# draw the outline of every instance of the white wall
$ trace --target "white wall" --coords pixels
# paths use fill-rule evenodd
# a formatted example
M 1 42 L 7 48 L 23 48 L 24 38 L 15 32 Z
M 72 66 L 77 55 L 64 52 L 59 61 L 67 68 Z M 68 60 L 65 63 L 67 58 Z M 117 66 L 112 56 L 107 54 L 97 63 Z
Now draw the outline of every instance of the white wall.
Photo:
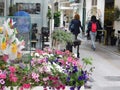
M 101 23 L 102 21 L 102 26 L 104 26 L 104 14 L 105 4 L 105 0 L 97 0 L 98 2 L 98 6 L 97 6 L 100 11 L 101 16 L 100 17 Z

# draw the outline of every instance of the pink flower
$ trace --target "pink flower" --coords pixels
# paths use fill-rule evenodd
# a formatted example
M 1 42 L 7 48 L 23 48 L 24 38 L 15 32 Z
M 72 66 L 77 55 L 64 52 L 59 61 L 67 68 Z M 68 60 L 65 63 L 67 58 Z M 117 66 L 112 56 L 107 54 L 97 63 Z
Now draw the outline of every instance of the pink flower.
M 39 82 L 39 74 L 33 72 L 32 74 L 32 78 L 37 82 Z
M 23 87 L 20 87 L 20 90 L 24 90 Z
M 46 81 L 50 79 L 47 77 L 42 79 L 44 80 L 42 81 Z
M 16 72 L 16 68 L 13 66 L 9 66 L 10 73 L 11 72 L 13 73 Z
M 23 88 L 29 89 L 31 86 L 30 84 L 23 84 Z
M 2 79 L 6 79 L 6 74 L 0 74 L 0 78 Z
M 61 63 L 63 64 L 61 65 L 65 65 L 65 61 L 61 59 L 57 60 Z
M 38 54 L 43 54 L 45 52 L 43 51 L 38 49 L 37 48 L 35 52 L 40 53 Z
M 7 55 L 3 55 L 3 59 L 6 63 L 9 58 L 9 56 Z
M 61 55 L 63 54 L 63 52 L 59 50 L 56 50 L 56 54 Z
M 69 52 L 71 51 L 67 50 L 66 49 L 65 54 L 69 54 L 68 55 L 71 53 Z
M 13 77 L 12 78 L 11 76 L 10 81 L 15 82 L 17 82 L 18 78 L 15 76 Z
M 72 63 L 73 59 L 72 57 L 68 57 L 67 60 L 67 62 Z
M 78 66 L 78 62 L 75 60 L 73 60 L 72 63 L 72 65 Z

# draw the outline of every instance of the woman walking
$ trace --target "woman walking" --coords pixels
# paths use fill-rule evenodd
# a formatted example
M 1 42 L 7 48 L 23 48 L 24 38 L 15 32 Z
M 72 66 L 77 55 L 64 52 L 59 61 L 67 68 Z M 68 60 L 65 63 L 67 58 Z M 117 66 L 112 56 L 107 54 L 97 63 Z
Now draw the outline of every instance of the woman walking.
M 71 21 L 70 26 L 70 28 L 71 32 L 75 35 L 75 40 L 77 40 L 77 37 L 80 32 L 80 27 L 82 29 L 80 18 L 81 17 L 77 14 L 73 17 L 75 18 Z

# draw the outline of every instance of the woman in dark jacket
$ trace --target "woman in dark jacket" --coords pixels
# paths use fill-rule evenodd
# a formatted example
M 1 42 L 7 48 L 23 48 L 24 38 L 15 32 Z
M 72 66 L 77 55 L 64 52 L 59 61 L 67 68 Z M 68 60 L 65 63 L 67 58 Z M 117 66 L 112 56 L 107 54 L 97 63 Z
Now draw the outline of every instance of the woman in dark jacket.
M 77 37 L 80 32 L 80 27 L 82 29 L 81 22 L 80 19 L 79 21 L 80 17 L 77 13 L 74 17 L 74 19 L 72 20 L 70 25 L 72 25 L 73 23 L 74 27 L 75 28 L 71 29 L 71 31 L 75 36 L 75 40 L 77 40 Z
M 94 16 L 91 16 L 91 19 L 89 23 L 88 24 L 88 31 L 90 34 L 90 36 L 92 44 L 91 48 L 95 51 L 96 48 L 95 41 L 97 33 L 97 31 L 99 27 L 96 17 L 97 16 L 92 15 Z M 96 29 L 93 29 L 92 31 L 92 24 L 96 24 Z M 94 30 L 96 31 L 93 31 Z

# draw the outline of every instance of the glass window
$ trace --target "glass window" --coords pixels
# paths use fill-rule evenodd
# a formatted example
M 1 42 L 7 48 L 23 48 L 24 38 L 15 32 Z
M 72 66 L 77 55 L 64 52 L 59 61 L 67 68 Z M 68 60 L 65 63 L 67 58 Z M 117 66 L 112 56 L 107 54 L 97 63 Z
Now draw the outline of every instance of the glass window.
M 92 0 L 92 6 L 96 6 L 97 4 L 97 0 Z

